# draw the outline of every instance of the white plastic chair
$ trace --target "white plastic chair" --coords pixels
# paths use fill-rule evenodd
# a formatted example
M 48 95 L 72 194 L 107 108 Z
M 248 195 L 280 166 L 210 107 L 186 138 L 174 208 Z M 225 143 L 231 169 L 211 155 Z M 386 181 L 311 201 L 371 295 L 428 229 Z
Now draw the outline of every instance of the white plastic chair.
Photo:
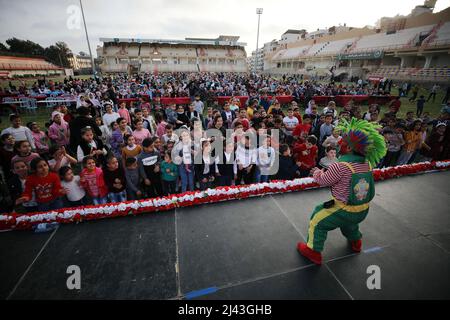
M 53 102 L 46 102 L 45 107 L 46 105 L 47 110 L 51 110 L 50 111 L 54 108 L 53 107 L 57 105 L 57 103 Z M 45 100 L 47 101 L 54 100 L 56 99 L 52 97 L 47 97 Z
M 27 111 L 34 113 L 36 113 L 37 107 L 38 109 L 37 104 L 37 100 L 34 98 L 30 98 L 29 100 L 29 104 L 27 108 Z
M 18 100 L 22 103 L 19 106 L 19 108 L 24 110 L 25 112 L 28 111 L 31 105 L 29 100 L 31 99 L 23 97 L 22 97 Z

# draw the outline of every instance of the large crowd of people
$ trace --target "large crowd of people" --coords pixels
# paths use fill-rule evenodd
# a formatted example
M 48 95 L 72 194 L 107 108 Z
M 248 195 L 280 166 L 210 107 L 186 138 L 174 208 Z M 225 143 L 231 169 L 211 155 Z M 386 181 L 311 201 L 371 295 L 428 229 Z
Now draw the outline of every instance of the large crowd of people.
M 387 143 L 388 152 L 379 165 L 383 167 L 428 160 L 441 160 L 450 158 L 450 104 L 444 105 L 438 118 L 431 119 L 428 112 L 423 112 L 424 97 L 418 98 L 418 113 L 409 112 L 404 119 L 399 117 L 400 99 L 391 102 L 387 112 L 382 113 L 379 105 L 360 106 L 351 101 L 341 108 L 332 100 L 321 111 L 312 99 L 313 95 L 366 94 L 385 94 L 390 84 L 376 85 L 360 82 L 351 85 L 323 84 L 305 81 L 295 77 L 282 77 L 278 79 L 267 76 L 198 73 L 194 74 L 179 73 L 175 74 L 148 74 L 131 77 L 125 75 L 85 80 L 68 78 L 59 83 L 50 81 L 17 88 L 11 85 L 5 94 L 15 91 L 24 94 L 57 94 L 70 93 L 77 97 L 74 106 L 56 105 L 44 127 L 35 122 L 23 123 L 19 113 L 10 115 L 10 126 L 1 132 L 0 161 L 8 202 L 1 206 L 3 211 L 14 211 L 20 213 L 51 210 L 61 208 L 155 197 L 193 190 L 310 176 L 311 170 L 316 167 L 326 168 L 338 160 L 341 143 L 341 134 L 337 126 L 342 119 L 356 118 L 378 123 Z M 191 97 L 191 103 L 187 106 L 172 104 L 162 106 L 160 97 Z M 241 105 L 240 100 L 232 98 L 222 106 L 214 102 L 214 96 L 249 96 L 246 105 Z M 294 95 L 294 100 L 283 107 L 272 95 Z M 135 103 L 120 102 L 120 98 L 139 98 Z M 278 163 L 276 172 L 270 169 Z M 223 146 L 218 153 L 217 144 Z

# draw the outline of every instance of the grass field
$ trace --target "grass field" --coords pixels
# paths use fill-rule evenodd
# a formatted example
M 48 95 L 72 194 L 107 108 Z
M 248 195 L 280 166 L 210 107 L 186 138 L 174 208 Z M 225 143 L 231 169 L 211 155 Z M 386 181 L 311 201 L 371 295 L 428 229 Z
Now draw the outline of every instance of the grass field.
M 43 129 L 45 122 L 49 121 L 50 115 L 50 111 L 43 107 L 34 114 L 22 114 L 22 122 L 24 125 L 28 122 L 33 121 L 37 122 Z M 430 112 L 431 117 L 436 118 L 439 114 L 443 106 L 441 103 L 444 96 L 444 88 L 440 88 L 437 93 L 434 104 L 432 101 L 425 103 L 424 112 Z M 416 111 L 416 102 L 409 102 L 407 97 L 401 98 L 401 99 L 402 104 L 399 113 L 399 117 L 404 118 L 408 111 Z M 1 121 L 0 126 L 0 131 L 9 126 L 8 113 L 7 111 L 2 111 L 0 117 Z M 418 97 L 423 94 L 427 99 L 428 95 L 428 91 L 422 87 L 419 92 Z M 0 86 L 8 87 L 8 82 L 2 81 L 4 82 L 0 82 Z M 382 109 L 381 115 L 387 110 L 387 106 L 382 106 L 381 111 Z M 54 78 L 55 81 L 60 81 L 65 80 L 63 76 L 58 78 Z M 366 105 L 362 107 L 364 112 L 368 110 L 368 106 Z M 36 79 L 32 80 L 28 79 L 31 83 L 27 83 L 27 85 L 32 84 Z M 13 85 L 19 85 L 18 79 L 16 84 L 13 80 Z M 397 94 L 397 89 L 393 89 L 394 93 Z M 84 78 L 89 78 L 89 76 L 80 76 Z M 324 107 L 320 106 L 319 111 Z M 338 108 L 339 111 L 342 108 Z

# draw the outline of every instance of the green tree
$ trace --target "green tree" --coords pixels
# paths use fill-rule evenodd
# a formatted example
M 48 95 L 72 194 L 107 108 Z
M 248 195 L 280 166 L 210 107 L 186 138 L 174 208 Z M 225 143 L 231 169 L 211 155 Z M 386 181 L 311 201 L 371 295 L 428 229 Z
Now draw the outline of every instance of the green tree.
M 44 48 L 40 45 L 32 41 L 28 40 L 24 40 L 18 39 L 14 37 L 7 40 L 6 39 L 6 44 L 9 45 L 9 51 L 15 53 L 23 54 L 28 55 L 40 55 L 40 56 L 44 55 Z

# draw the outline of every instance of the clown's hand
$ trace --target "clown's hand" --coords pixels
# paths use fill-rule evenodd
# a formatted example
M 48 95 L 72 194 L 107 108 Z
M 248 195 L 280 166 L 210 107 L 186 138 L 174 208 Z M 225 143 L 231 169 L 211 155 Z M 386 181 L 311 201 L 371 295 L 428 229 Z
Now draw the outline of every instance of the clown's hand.
M 310 174 L 311 175 L 315 175 L 313 174 L 317 171 L 321 171 L 319 168 L 315 167 L 311 169 Z

